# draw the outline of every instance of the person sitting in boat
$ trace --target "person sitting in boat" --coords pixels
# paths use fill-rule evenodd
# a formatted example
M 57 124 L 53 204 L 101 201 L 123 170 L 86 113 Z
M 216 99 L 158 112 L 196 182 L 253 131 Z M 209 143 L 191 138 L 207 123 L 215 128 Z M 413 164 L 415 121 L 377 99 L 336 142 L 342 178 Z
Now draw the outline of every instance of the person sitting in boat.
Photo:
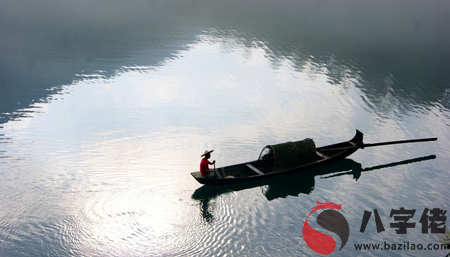
M 200 167 L 200 171 L 203 176 L 208 177 L 214 177 L 216 174 L 219 179 L 220 177 L 220 175 L 217 170 L 211 169 L 209 169 L 209 165 L 211 165 L 215 164 L 215 159 L 213 162 L 209 162 L 209 160 L 208 160 L 211 156 L 211 152 L 213 152 L 213 150 L 209 151 L 205 150 L 205 153 L 200 157 L 205 157 L 201 160 Z

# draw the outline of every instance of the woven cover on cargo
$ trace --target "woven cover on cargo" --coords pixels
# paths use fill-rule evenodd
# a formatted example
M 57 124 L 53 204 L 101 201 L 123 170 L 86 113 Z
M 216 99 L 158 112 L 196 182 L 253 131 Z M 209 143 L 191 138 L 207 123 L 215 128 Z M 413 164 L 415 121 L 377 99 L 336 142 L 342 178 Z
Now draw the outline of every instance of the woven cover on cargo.
M 315 151 L 316 148 L 313 139 L 307 138 L 301 141 L 291 142 L 268 146 L 272 149 L 274 157 L 274 168 L 286 168 L 298 166 L 302 165 L 309 162 L 314 161 L 316 156 Z

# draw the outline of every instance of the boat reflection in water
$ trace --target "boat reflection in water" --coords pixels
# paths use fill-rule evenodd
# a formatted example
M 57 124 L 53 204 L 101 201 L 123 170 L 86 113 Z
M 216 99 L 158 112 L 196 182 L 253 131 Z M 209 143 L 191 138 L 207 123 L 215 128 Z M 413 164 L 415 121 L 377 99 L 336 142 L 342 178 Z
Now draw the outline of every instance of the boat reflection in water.
M 370 171 L 428 160 L 435 159 L 436 155 L 427 156 L 375 166 L 363 169 L 361 164 L 351 159 L 344 159 L 334 163 L 315 168 L 299 173 L 290 174 L 275 178 L 246 183 L 223 186 L 216 186 L 204 185 L 196 190 L 191 198 L 199 202 L 200 212 L 204 221 L 208 223 L 214 221 L 214 205 L 210 202 L 222 194 L 225 194 L 261 186 L 263 195 L 270 201 L 279 198 L 284 198 L 288 196 L 297 196 L 300 194 L 309 194 L 314 190 L 315 184 L 315 177 L 318 176 L 323 179 L 347 175 L 352 175 L 356 181 L 361 177 L 362 172 Z

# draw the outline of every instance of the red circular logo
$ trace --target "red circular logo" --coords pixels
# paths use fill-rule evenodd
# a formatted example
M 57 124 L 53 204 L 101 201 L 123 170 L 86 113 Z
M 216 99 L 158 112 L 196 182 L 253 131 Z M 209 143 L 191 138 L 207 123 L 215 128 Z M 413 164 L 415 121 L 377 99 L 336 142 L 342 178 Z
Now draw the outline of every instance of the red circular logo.
M 336 205 L 331 202 L 320 203 L 322 202 L 316 201 L 317 206 L 313 207 L 313 211 L 311 211 L 306 219 L 302 229 L 302 233 L 305 241 L 308 246 L 315 252 L 320 254 L 327 255 L 333 252 L 336 247 L 336 243 L 334 239 L 330 236 L 326 234 L 320 232 L 314 229 L 309 225 L 308 220 L 309 216 L 316 211 L 320 209 L 327 209 L 320 213 L 317 217 L 317 223 L 323 228 L 338 235 L 341 240 L 341 247 L 338 249 L 341 250 L 345 245 L 349 237 L 349 226 L 347 221 L 343 215 L 339 212 L 335 210 L 341 210 L 341 205 Z

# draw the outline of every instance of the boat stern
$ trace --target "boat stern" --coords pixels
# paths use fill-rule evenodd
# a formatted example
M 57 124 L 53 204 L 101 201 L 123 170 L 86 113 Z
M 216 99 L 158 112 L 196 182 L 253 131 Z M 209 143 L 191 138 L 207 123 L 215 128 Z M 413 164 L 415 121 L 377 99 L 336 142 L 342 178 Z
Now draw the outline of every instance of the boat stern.
M 211 181 L 215 181 L 213 179 L 209 178 L 208 178 L 204 176 L 199 172 L 191 172 L 191 174 L 199 183 L 204 184 L 215 184 Z
M 190 173 L 196 180 L 204 178 L 201 174 L 200 172 L 192 172 Z

